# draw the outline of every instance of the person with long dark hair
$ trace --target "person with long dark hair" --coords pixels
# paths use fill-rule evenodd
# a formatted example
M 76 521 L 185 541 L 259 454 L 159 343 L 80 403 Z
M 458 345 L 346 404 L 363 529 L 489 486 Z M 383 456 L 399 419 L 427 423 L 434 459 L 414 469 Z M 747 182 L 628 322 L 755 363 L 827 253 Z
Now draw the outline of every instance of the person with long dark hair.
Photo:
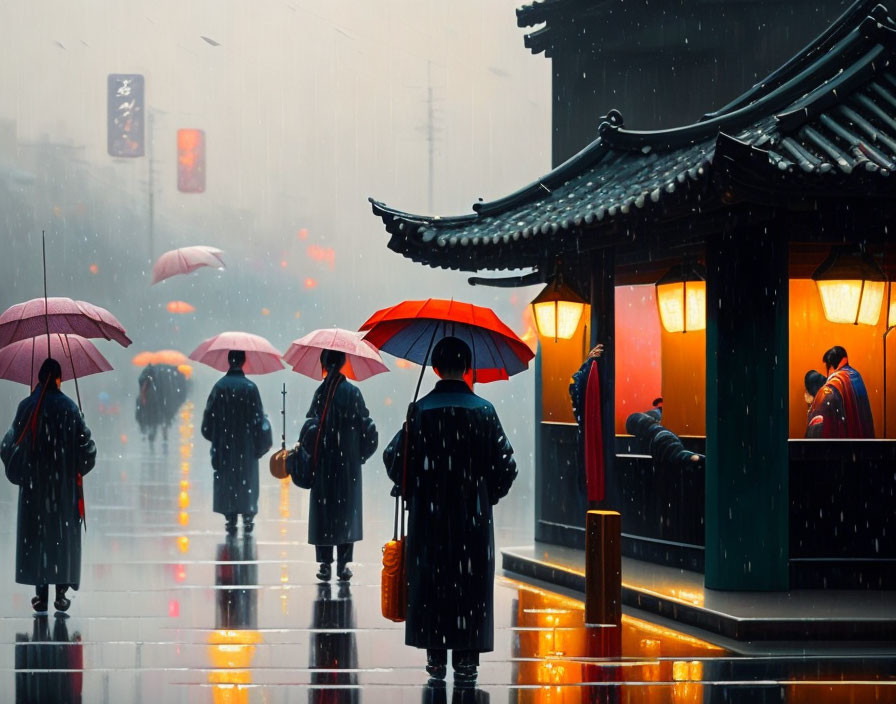
M 341 581 L 349 581 L 353 575 L 347 564 L 353 560 L 353 544 L 363 539 L 362 486 L 361 466 L 374 454 L 378 444 L 378 435 L 360 390 L 348 381 L 341 372 L 346 360 L 344 353 L 324 349 L 319 358 L 325 378 L 314 394 L 300 440 L 315 468 L 315 479 L 311 489 L 308 525 L 308 542 L 315 546 L 319 570 L 316 576 L 322 581 L 330 581 L 332 571 L 333 553 L 336 549 L 337 575 Z
M 40 367 L 37 385 L 29 396 L 20 403 L 15 418 L 0 447 L 0 453 L 8 478 L 19 487 L 16 564 L 16 582 L 35 586 L 36 593 L 31 602 L 37 613 L 47 612 L 50 584 L 56 584 L 55 609 L 65 612 L 71 604 L 66 595 L 69 588 L 77 590 L 80 584 L 81 550 L 81 528 L 84 518 L 82 478 L 95 466 L 96 448 L 78 406 L 61 391 L 62 366 L 55 360 L 49 357 Z

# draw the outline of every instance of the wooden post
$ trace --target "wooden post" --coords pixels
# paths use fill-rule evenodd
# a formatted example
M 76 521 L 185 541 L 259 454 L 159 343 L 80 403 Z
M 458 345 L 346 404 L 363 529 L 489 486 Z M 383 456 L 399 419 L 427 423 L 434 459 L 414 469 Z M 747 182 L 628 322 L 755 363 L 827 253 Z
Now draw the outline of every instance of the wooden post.
M 585 619 L 587 624 L 621 626 L 621 515 L 616 511 L 589 510 L 586 519 L 586 586 Z

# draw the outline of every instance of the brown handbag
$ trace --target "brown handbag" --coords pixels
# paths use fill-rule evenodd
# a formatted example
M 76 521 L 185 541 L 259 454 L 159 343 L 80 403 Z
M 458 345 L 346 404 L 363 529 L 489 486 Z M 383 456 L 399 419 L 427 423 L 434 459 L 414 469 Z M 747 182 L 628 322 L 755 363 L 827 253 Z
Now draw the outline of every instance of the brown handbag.
M 381 580 L 381 609 L 384 617 L 394 622 L 404 622 L 406 618 L 407 604 L 407 576 L 406 571 L 404 498 L 407 468 L 408 438 L 410 432 L 406 423 L 405 432 L 401 496 L 395 496 L 395 509 L 393 538 L 383 546 L 383 566 Z

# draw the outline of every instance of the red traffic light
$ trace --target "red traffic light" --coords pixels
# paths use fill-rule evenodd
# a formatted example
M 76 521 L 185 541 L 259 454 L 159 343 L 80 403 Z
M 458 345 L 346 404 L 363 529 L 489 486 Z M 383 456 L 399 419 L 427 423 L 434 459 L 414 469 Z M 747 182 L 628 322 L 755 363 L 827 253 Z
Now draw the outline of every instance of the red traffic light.
M 177 133 L 178 171 L 178 190 L 187 193 L 201 193 L 205 191 L 205 136 L 203 131 L 198 129 L 180 129 Z

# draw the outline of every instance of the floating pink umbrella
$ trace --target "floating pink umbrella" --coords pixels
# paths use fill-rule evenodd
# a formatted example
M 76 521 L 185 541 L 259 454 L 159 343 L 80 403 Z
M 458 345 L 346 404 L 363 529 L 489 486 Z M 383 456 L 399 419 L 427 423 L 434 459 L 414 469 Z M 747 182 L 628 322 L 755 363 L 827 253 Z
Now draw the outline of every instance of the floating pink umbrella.
M 202 342 L 188 357 L 193 360 L 200 362 L 220 371 L 229 371 L 228 354 L 229 350 L 241 350 L 246 352 L 246 362 L 243 369 L 246 374 L 265 374 L 278 371 L 283 369 L 280 352 L 275 348 L 264 337 L 244 332 L 235 332 L 231 331 L 219 334 Z
M 0 317 L 0 349 L 14 342 L 42 335 L 45 342 L 47 332 L 80 336 L 86 338 L 99 338 L 113 340 L 126 347 L 131 344 L 122 325 L 108 310 L 83 301 L 75 301 L 69 298 L 57 297 L 49 297 L 45 303 L 45 298 L 37 298 L 9 307 Z
M 50 335 L 49 355 L 60 363 L 62 370 L 62 380 L 66 381 L 112 370 L 112 366 L 89 340 L 77 335 L 65 335 L 56 333 Z M 38 370 L 47 356 L 47 335 L 40 336 L 18 341 L 0 349 L 0 378 L 32 386 L 36 385 Z
M 168 251 L 159 257 L 153 266 L 152 275 L 154 284 L 176 275 L 187 274 L 205 266 L 216 268 L 224 268 L 225 264 L 220 255 L 224 252 L 218 248 L 207 246 L 190 246 Z
M 316 380 L 323 379 L 320 361 L 321 351 L 325 349 L 346 353 L 346 364 L 341 371 L 349 378 L 360 381 L 381 373 L 389 371 L 376 349 L 369 343 L 360 338 L 362 334 L 338 328 L 316 330 L 293 342 L 283 357 L 294 371 Z

